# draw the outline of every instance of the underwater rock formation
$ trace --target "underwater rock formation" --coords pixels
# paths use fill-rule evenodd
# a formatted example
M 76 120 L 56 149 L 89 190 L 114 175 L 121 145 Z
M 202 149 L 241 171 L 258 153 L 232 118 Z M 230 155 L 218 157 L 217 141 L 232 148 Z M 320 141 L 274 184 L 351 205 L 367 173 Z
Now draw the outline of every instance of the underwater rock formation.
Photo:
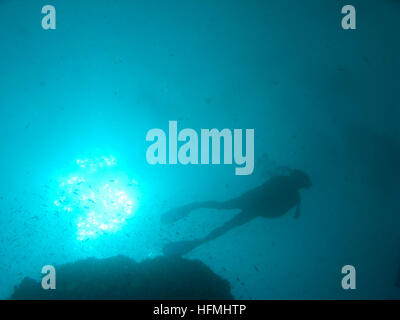
M 45 290 L 41 288 L 41 283 L 30 278 L 24 278 L 18 286 L 16 286 L 11 298 L 16 300 L 23 299 L 110 299 L 187 299 L 191 300 L 198 299 L 232 299 L 229 282 L 219 277 L 200 261 L 183 259 L 179 257 L 159 257 L 138 263 L 125 256 L 121 255 L 106 259 L 98 259 L 92 258 L 62 265 L 56 267 L 56 290 Z

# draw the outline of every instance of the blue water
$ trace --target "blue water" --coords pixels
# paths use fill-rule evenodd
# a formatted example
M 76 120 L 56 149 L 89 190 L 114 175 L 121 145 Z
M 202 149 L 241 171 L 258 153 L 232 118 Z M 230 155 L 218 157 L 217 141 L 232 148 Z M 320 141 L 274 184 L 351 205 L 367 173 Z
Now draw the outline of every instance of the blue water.
M 160 255 L 166 242 L 201 237 L 230 218 L 237 211 L 198 210 L 186 219 L 167 226 L 160 223 L 160 215 L 169 209 L 194 201 L 227 200 L 260 185 L 283 166 L 302 169 L 312 177 L 313 188 L 302 192 L 301 218 L 296 220 L 291 212 L 278 219 L 257 219 L 187 254 L 185 258 L 201 260 L 216 273 L 230 282 L 236 299 L 371 299 L 400 298 L 400 289 L 395 286 L 400 260 L 399 210 L 400 176 L 400 83 L 398 79 L 400 72 L 400 2 L 395 0 L 351 0 L 357 10 L 357 30 L 345 31 L 341 28 L 341 8 L 350 1 L 314 0 L 295 1 L 283 0 L 172 0 L 168 1 L 88 0 L 50 0 L 57 11 L 57 30 L 43 30 L 41 25 L 43 1 L 0 0 L 0 298 L 7 299 L 17 284 L 26 276 L 39 279 L 42 265 L 57 265 L 89 257 L 103 258 L 123 254 L 138 261 Z M 154 127 L 168 131 L 168 120 L 178 120 L 178 129 L 226 128 L 255 129 L 255 170 L 251 176 L 235 176 L 233 165 L 149 165 L 146 160 L 146 132 Z M 132 212 L 127 213 L 125 204 L 117 204 L 118 217 L 109 217 L 110 211 L 99 204 L 106 197 L 80 198 L 116 179 L 120 182 L 111 201 L 118 202 L 115 193 L 124 190 L 132 202 Z M 98 227 L 91 233 L 79 238 L 78 218 L 81 214 L 85 220 L 90 209 L 108 215 L 105 220 L 119 219 L 113 231 Z M 63 196 L 61 184 L 76 174 L 91 180 L 91 185 L 70 192 L 66 203 L 72 207 L 71 211 L 54 203 Z M 115 157 L 116 166 L 99 170 L 93 175 L 79 167 L 78 159 L 102 157 Z M 357 290 L 343 290 L 341 268 L 349 263 L 357 269 Z

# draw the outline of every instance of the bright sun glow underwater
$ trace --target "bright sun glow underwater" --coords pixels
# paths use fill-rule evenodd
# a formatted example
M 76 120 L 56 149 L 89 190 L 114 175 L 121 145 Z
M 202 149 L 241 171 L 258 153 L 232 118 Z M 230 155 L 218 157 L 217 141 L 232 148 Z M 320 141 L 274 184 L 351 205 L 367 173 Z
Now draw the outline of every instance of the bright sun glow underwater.
M 54 205 L 71 216 L 76 219 L 78 240 L 84 240 L 96 238 L 102 234 L 115 232 L 120 229 L 127 219 L 131 217 L 137 209 L 138 205 L 138 196 L 137 182 L 132 179 L 128 179 L 125 173 L 118 171 L 116 161 L 113 156 L 103 156 L 94 158 L 78 159 L 76 162 L 76 172 L 61 180 Z

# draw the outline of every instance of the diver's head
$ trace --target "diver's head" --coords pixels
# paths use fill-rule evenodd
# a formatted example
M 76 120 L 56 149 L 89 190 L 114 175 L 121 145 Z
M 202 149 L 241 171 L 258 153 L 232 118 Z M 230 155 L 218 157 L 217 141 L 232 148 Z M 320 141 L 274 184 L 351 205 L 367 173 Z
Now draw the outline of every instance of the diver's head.
M 312 185 L 312 183 L 310 177 L 303 171 L 299 170 L 293 170 L 290 174 L 291 179 L 292 177 L 293 182 L 296 186 L 299 189 L 306 188 L 306 189 L 311 187 Z

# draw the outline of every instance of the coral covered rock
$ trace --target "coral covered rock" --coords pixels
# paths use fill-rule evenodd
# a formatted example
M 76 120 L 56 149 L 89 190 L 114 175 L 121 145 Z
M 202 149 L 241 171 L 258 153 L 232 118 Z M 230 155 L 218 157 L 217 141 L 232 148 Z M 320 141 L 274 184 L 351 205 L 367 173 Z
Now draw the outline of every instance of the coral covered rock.
M 10 299 L 233 299 L 228 281 L 224 280 L 214 273 L 200 261 L 189 260 L 178 257 L 159 257 L 138 263 L 124 256 L 118 256 L 106 259 L 98 259 L 92 258 L 62 265 L 56 267 L 56 290 L 43 290 L 40 282 L 26 277 L 15 289 Z

